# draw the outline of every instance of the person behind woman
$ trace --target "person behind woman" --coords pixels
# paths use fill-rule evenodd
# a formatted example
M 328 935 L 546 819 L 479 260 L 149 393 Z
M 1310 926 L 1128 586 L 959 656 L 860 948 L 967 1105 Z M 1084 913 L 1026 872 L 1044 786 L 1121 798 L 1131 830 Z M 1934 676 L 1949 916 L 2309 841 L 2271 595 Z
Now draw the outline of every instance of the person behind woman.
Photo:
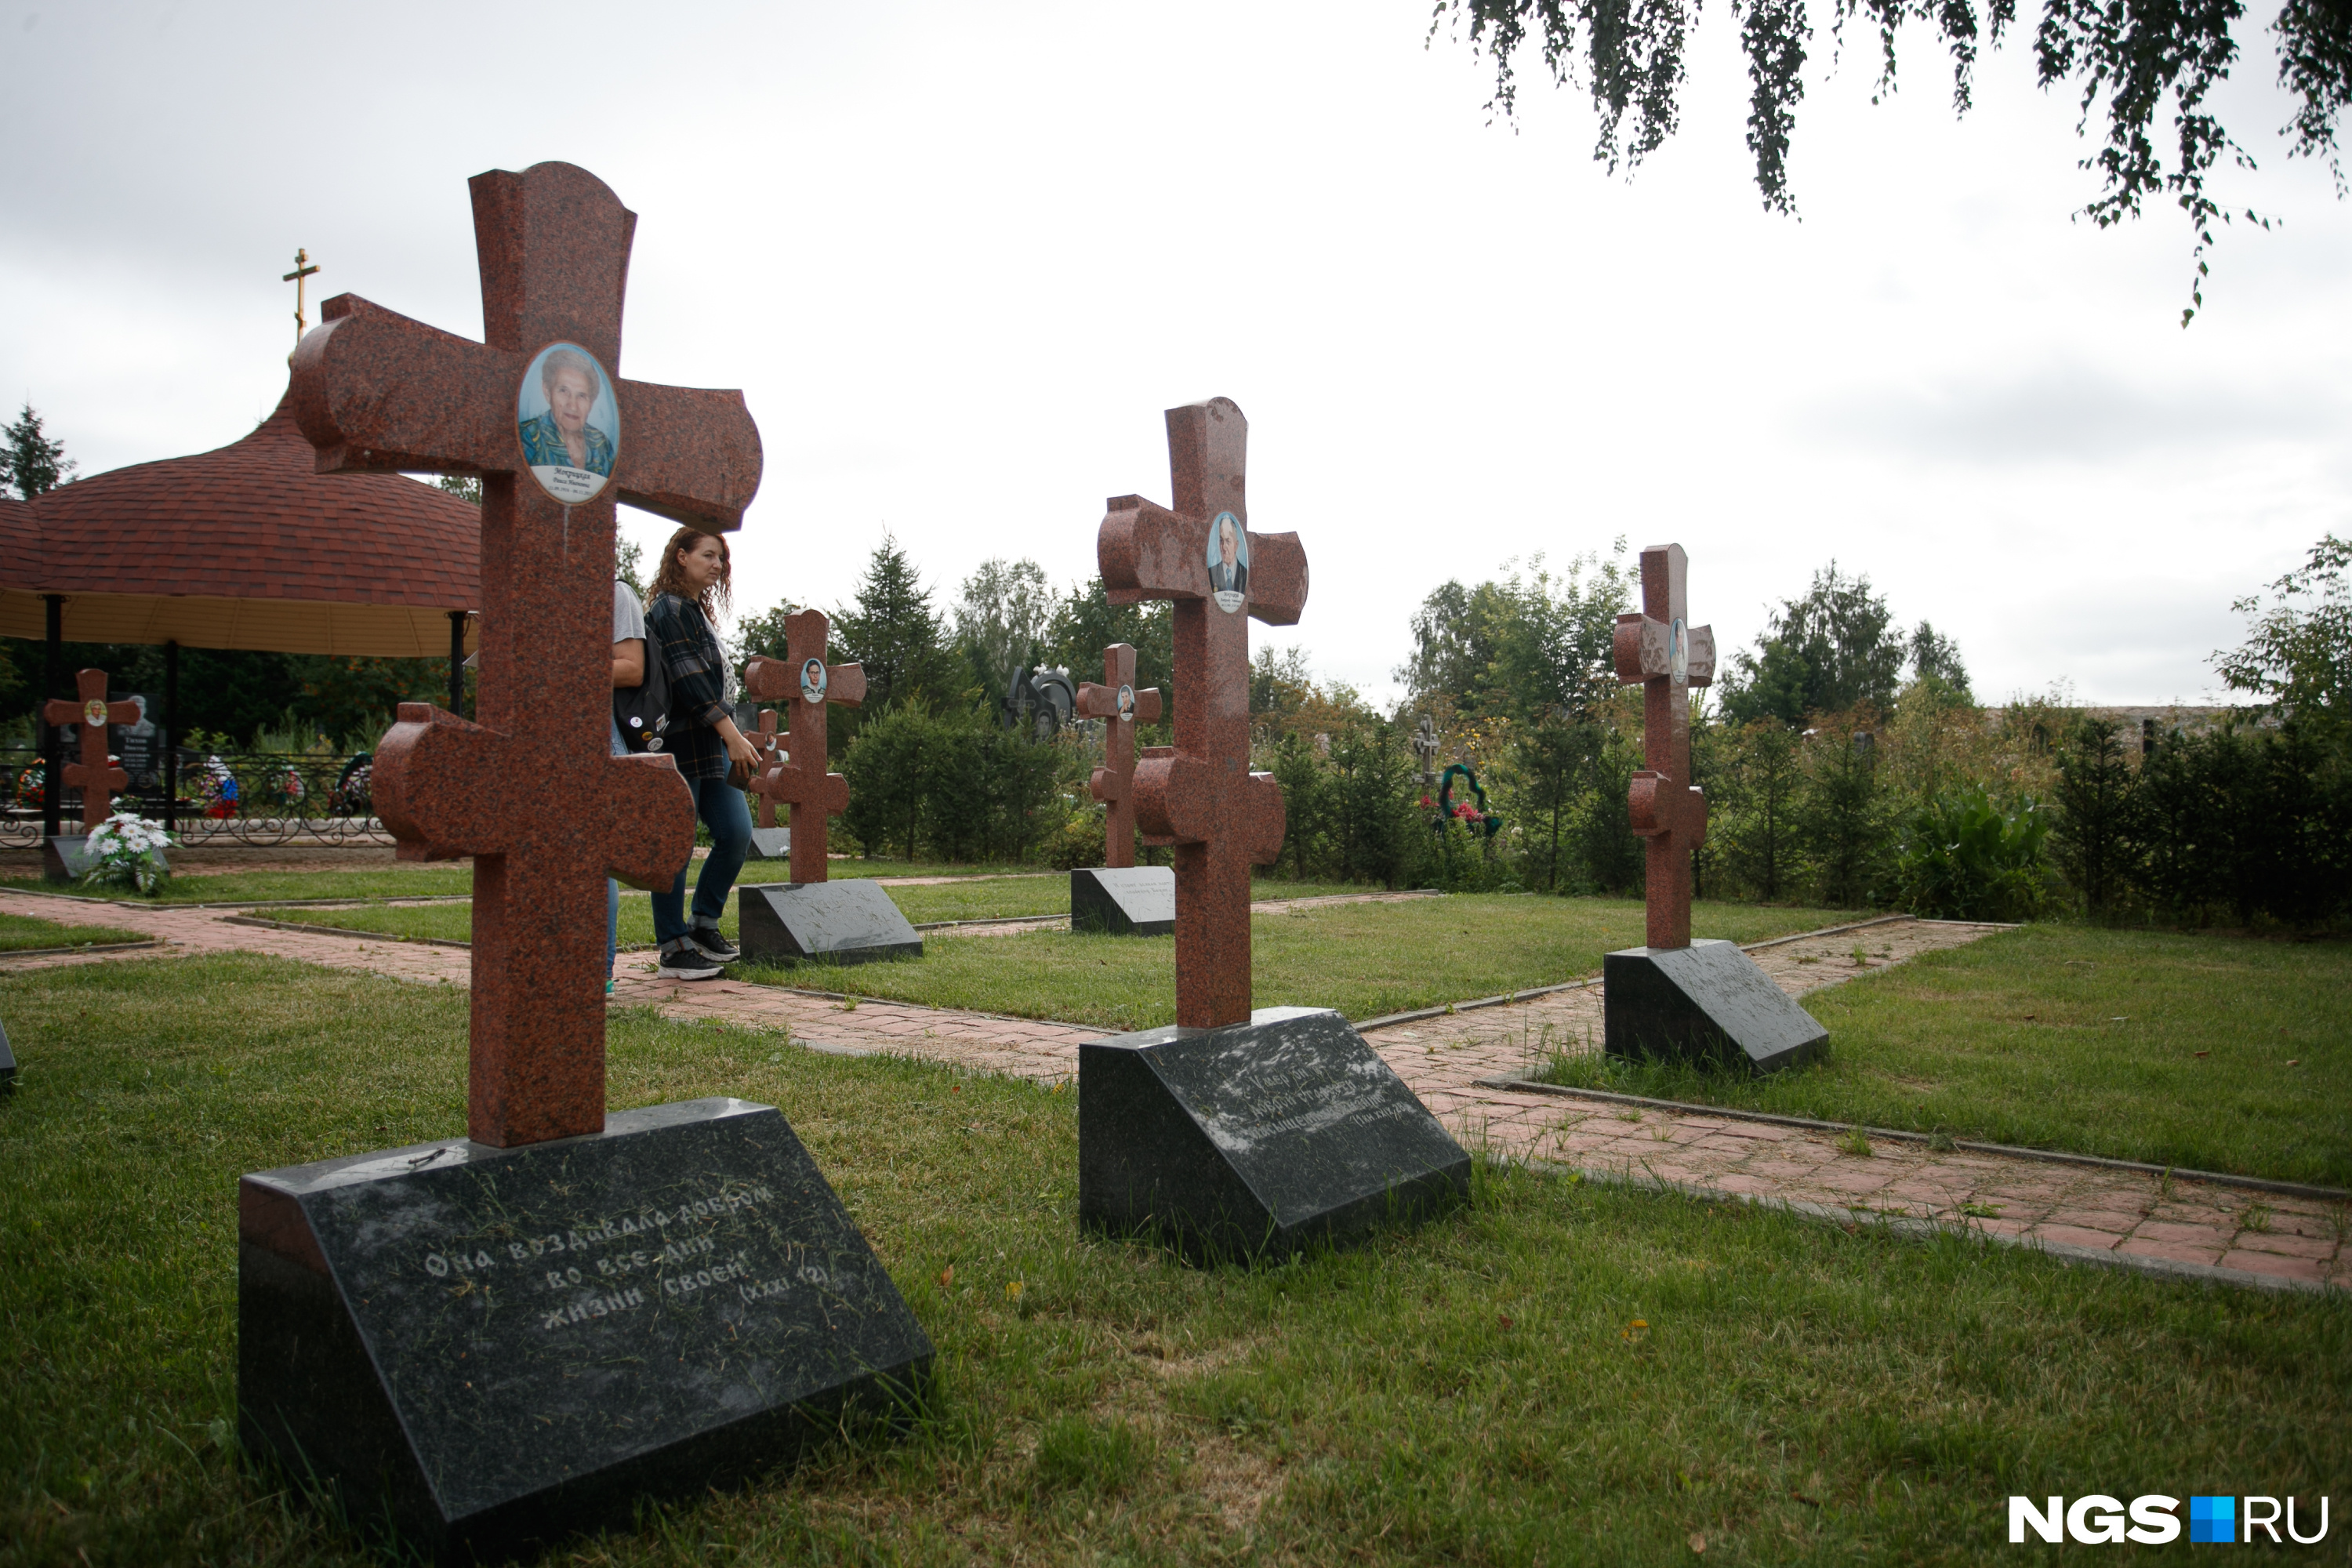
M 646 674 L 646 622 L 643 609 L 627 584 L 616 578 L 614 584 L 614 627 L 612 649 L 612 685 L 615 690 L 641 687 Z M 617 948 L 618 883 L 608 877 L 608 940 L 606 995 L 614 993 L 614 972 Z M 616 716 L 608 714 L 610 754 L 617 757 L 629 755 Z
M 685 778 L 713 842 L 697 881 L 690 921 L 684 905 L 686 873 L 682 868 L 671 889 L 652 898 L 661 976 L 680 979 L 709 979 L 740 953 L 719 932 L 719 918 L 751 843 L 751 820 L 742 792 L 727 779 L 731 759 L 757 767 L 760 754 L 734 723 L 727 703 L 725 663 L 713 625 L 730 599 L 731 559 L 724 537 L 681 527 L 665 546 L 646 605 L 648 656 L 663 658 L 672 696 L 668 751 Z

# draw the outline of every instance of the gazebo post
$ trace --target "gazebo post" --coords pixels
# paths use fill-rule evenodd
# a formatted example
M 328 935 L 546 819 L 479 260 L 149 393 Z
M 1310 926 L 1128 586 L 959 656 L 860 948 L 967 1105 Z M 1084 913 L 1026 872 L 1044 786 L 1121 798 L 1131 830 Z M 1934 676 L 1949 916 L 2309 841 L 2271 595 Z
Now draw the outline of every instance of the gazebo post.
M 177 752 L 178 749 L 179 658 L 180 646 L 176 640 L 167 640 L 164 645 L 164 704 L 163 782 L 164 794 L 163 818 L 165 832 L 176 832 Z
M 58 727 L 42 720 L 42 743 L 44 784 L 43 827 L 45 839 L 59 837 L 62 804 L 62 762 Z M 59 689 L 62 679 L 62 594 L 44 595 L 46 608 L 46 639 L 43 693 L 43 701 L 61 696 Z
M 465 716 L 462 704 L 464 691 L 463 661 L 465 658 L 464 645 L 467 611 L 453 610 L 447 613 L 450 625 L 449 674 L 449 698 L 447 710 L 460 719 Z

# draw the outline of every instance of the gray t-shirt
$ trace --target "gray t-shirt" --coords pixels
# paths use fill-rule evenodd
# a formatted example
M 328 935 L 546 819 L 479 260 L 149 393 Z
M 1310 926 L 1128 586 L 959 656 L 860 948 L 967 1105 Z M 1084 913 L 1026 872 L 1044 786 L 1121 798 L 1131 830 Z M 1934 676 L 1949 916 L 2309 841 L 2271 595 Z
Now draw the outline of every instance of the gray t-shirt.
M 616 579 L 614 584 L 614 629 L 612 640 L 616 644 L 628 639 L 646 639 L 646 633 L 643 606 L 627 584 Z

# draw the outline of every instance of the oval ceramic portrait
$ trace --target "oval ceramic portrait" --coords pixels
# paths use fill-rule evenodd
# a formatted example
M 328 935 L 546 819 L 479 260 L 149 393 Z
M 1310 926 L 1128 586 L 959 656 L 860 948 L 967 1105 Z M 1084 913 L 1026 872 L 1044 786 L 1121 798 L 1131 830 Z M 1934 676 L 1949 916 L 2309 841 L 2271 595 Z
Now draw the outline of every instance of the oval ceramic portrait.
M 528 365 L 518 394 L 518 432 L 527 466 L 546 493 L 566 506 L 583 503 L 597 496 L 612 478 L 620 438 L 619 415 L 611 380 L 594 356 L 574 343 L 558 342 L 542 349 Z
M 1677 619 L 1671 622 L 1669 635 L 1669 671 L 1672 680 L 1677 685 L 1686 684 L 1688 677 L 1688 642 L 1686 627 L 1683 620 Z
M 1123 721 L 1132 721 L 1135 704 L 1134 689 L 1130 684 L 1122 684 L 1118 689 L 1117 695 L 1118 718 Z
M 1213 521 L 1207 537 L 1206 556 L 1213 600 L 1220 610 L 1231 614 L 1242 608 L 1248 592 L 1249 548 L 1247 531 L 1233 511 L 1220 511 Z
M 84 721 L 90 727 L 102 730 L 108 725 L 107 705 L 103 700 L 93 699 L 86 703 L 84 710 Z
M 812 658 L 804 661 L 801 673 L 801 691 L 804 700 L 813 703 L 823 702 L 825 699 L 827 681 L 826 668 L 820 659 Z

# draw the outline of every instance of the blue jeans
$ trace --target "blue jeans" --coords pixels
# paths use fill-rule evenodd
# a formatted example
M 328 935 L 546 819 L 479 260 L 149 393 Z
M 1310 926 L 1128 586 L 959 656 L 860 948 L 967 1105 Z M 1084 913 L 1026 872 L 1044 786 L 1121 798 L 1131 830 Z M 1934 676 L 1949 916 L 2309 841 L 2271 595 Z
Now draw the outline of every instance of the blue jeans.
M 697 880 L 693 906 L 694 923 L 716 925 L 726 909 L 727 900 L 747 854 L 752 827 L 743 792 L 722 778 L 688 781 L 699 819 L 709 827 L 713 842 Z M 657 942 L 665 946 L 688 933 L 685 907 L 686 869 L 681 870 L 670 889 L 651 898 Z

